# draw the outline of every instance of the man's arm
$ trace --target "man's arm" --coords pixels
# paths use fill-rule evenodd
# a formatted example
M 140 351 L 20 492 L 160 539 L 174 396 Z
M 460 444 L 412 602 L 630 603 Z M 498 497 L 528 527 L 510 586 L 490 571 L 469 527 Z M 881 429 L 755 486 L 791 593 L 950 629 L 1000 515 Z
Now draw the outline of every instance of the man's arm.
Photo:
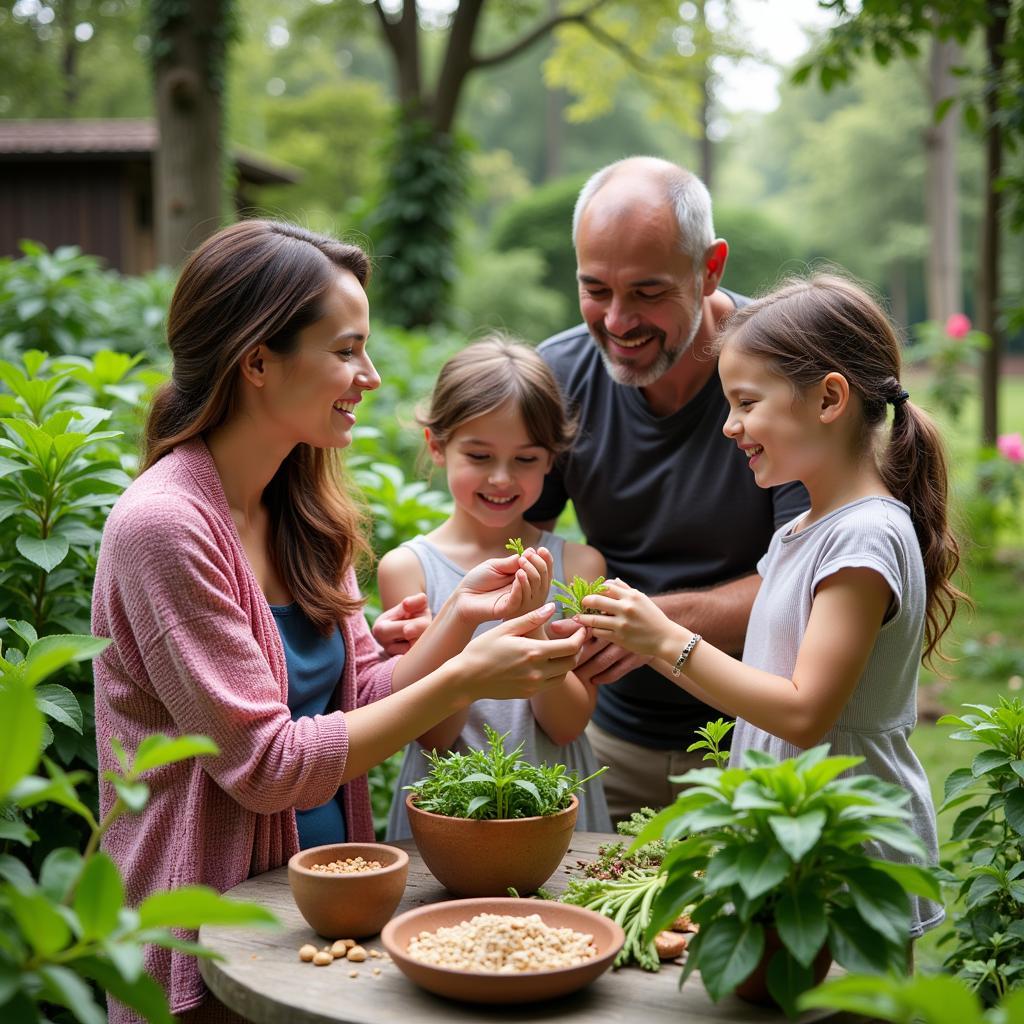
M 706 589 L 685 591 L 655 596 L 654 600 L 672 620 L 701 635 L 719 649 L 739 656 L 742 651 L 750 611 L 761 582 L 761 577 L 755 573 Z M 584 646 L 575 672 L 578 677 L 595 685 L 614 683 L 627 673 L 650 662 L 649 658 L 633 654 L 613 644 L 591 637 Z

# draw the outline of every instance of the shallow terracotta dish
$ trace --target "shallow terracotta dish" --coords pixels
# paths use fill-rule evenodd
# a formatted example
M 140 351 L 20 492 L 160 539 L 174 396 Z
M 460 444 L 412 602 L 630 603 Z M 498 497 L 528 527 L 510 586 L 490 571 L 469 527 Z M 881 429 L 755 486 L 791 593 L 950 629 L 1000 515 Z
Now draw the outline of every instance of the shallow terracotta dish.
M 330 939 L 367 937 L 378 933 L 395 911 L 404 893 L 409 867 L 409 855 L 399 848 L 377 843 L 342 843 L 309 848 L 293 855 L 288 862 L 288 877 L 294 900 L 304 919 L 320 935 Z M 311 866 L 357 858 L 382 863 L 382 869 L 342 874 L 312 871 Z
M 482 820 L 450 817 L 421 810 L 410 793 L 406 800 L 410 829 L 427 869 L 453 894 L 468 897 L 505 897 L 511 886 L 521 895 L 533 893 L 547 881 L 557 868 L 571 841 L 577 818 L 579 801 L 573 794 L 569 808 L 551 815 L 514 819 Z
M 553 998 L 577 991 L 596 979 L 610 967 L 625 938 L 622 928 L 610 919 L 584 908 L 548 901 L 507 898 L 475 898 L 427 905 L 405 912 L 387 923 L 381 934 L 381 942 L 400 970 L 416 984 L 435 994 L 462 1001 L 501 1004 L 521 1003 Z M 550 927 L 566 927 L 592 935 L 598 954 L 594 959 L 574 967 L 509 974 L 478 971 L 466 971 L 434 966 L 412 958 L 407 951 L 409 941 L 421 932 L 456 925 L 482 913 L 522 916 L 537 914 Z

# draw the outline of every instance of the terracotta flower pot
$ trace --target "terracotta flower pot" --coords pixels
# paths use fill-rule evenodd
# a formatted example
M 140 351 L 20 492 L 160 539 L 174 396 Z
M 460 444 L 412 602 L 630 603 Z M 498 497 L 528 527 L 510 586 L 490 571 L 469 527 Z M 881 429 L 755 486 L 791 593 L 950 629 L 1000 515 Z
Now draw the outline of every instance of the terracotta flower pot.
M 330 939 L 367 937 L 378 933 L 397 908 L 405 889 L 409 866 L 408 853 L 396 847 L 374 843 L 343 843 L 310 848 L 294 854 L 288 862 L 288 879 L 296 905 L 308 924 L 320 935 Z M 314 871 L 311 866 L 357 857 L 382 863 L 381 869 L 345 874 L 338 874 Z
M 509 886 L 522 895 L 536 891 L 554 872 L 569 846 L 577 819 L 578 798 L 573 795 L 568 809 L 551 815 L 526 818 L 483 820 L 447 817 L 418 809 L 411 793 L 405 801 L 412 834 L 424 862 L 434 877 L 458 896 L 507 896 Z
M 768 989 L 766 977 L 768 965 L 776 952 L 783 946 L 775 927 L 766 926 L 764 951 L 758 964 L 751 975 L 736 988 L 735 992 L 738 997 L 750 1003 L 765 1006 L 777 1006 Z M 823 981 L 832 963 L 832 956 L 826 943 L 819 952 L 812 964 L 812 968 L 815 986 Z

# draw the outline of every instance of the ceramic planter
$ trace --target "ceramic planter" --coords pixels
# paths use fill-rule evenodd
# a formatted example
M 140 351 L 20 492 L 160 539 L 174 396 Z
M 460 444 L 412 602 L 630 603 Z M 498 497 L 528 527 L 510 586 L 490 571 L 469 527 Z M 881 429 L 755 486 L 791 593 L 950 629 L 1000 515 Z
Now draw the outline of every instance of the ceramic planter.
M 454 894 L 467 897 L 506 896 L 511 886 L 521 895 L 534 892 L 550 878 L 568 849 L 577 819 L 578 799 L 574 794 L 568 809 L 551 815 L 526 818 L 482 820 L 446 817 L 418 809 L 411 793 L 405 801 L 412 833 L 425 864 L 435 878 Z

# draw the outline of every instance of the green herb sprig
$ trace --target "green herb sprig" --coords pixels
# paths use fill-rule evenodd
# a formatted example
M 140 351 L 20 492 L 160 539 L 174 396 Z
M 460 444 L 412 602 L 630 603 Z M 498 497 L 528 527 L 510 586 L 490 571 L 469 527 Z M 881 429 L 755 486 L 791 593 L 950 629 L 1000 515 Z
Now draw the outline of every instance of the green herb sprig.
M 442 755 L 434 751 L 425 754 L 431 764 L 428 775 L 407 788 L 415 795 L 417 807 L 430 812 L 450 817 L 488 820 L 545 816 L 564 810 L 570 805 L 570 797 L 588 782 L 606 771 L 606 766 L 583 779 L 563 765 L 533 764 L 521 759 L 523 743 L 510 752 L 505 752 L 504 741 L 509 734 L 500 735 L 489 726 L 484 725 L 489 747 L 486 751 L 472 749 L 464 754 L 453 751 Z
M 520 556 L 524 555 L 525 551 L 521 538 L 517 537 L 515 538 L 510 538 L 506 544 L 505 549 L 510 552 Z
M 572 582 L 568 585 L 557 580 L 553 580 L 553 586 L 562 593 L 556 595 L 556 600 L 563 605 L 567 617 L 572 615 L 594 613 L 593 609 L 584 608 L 582 604 L 583 599 L 588 596 L 601 593 L 605 590 L 605 578 L 601 576 L 591 582 L 578 576 L 574 576 Z
M 720 749 L 721 742 L 733 727 L 735 723 L 720 718 L 699 728 L 695 732 L 702 738 L 687 746 L 687 752 L 706 750 L 701 760 L 713 763 L 715 767 L 722 768 L 727 767 L 730 756 L 729 750 L 724 751 Z

